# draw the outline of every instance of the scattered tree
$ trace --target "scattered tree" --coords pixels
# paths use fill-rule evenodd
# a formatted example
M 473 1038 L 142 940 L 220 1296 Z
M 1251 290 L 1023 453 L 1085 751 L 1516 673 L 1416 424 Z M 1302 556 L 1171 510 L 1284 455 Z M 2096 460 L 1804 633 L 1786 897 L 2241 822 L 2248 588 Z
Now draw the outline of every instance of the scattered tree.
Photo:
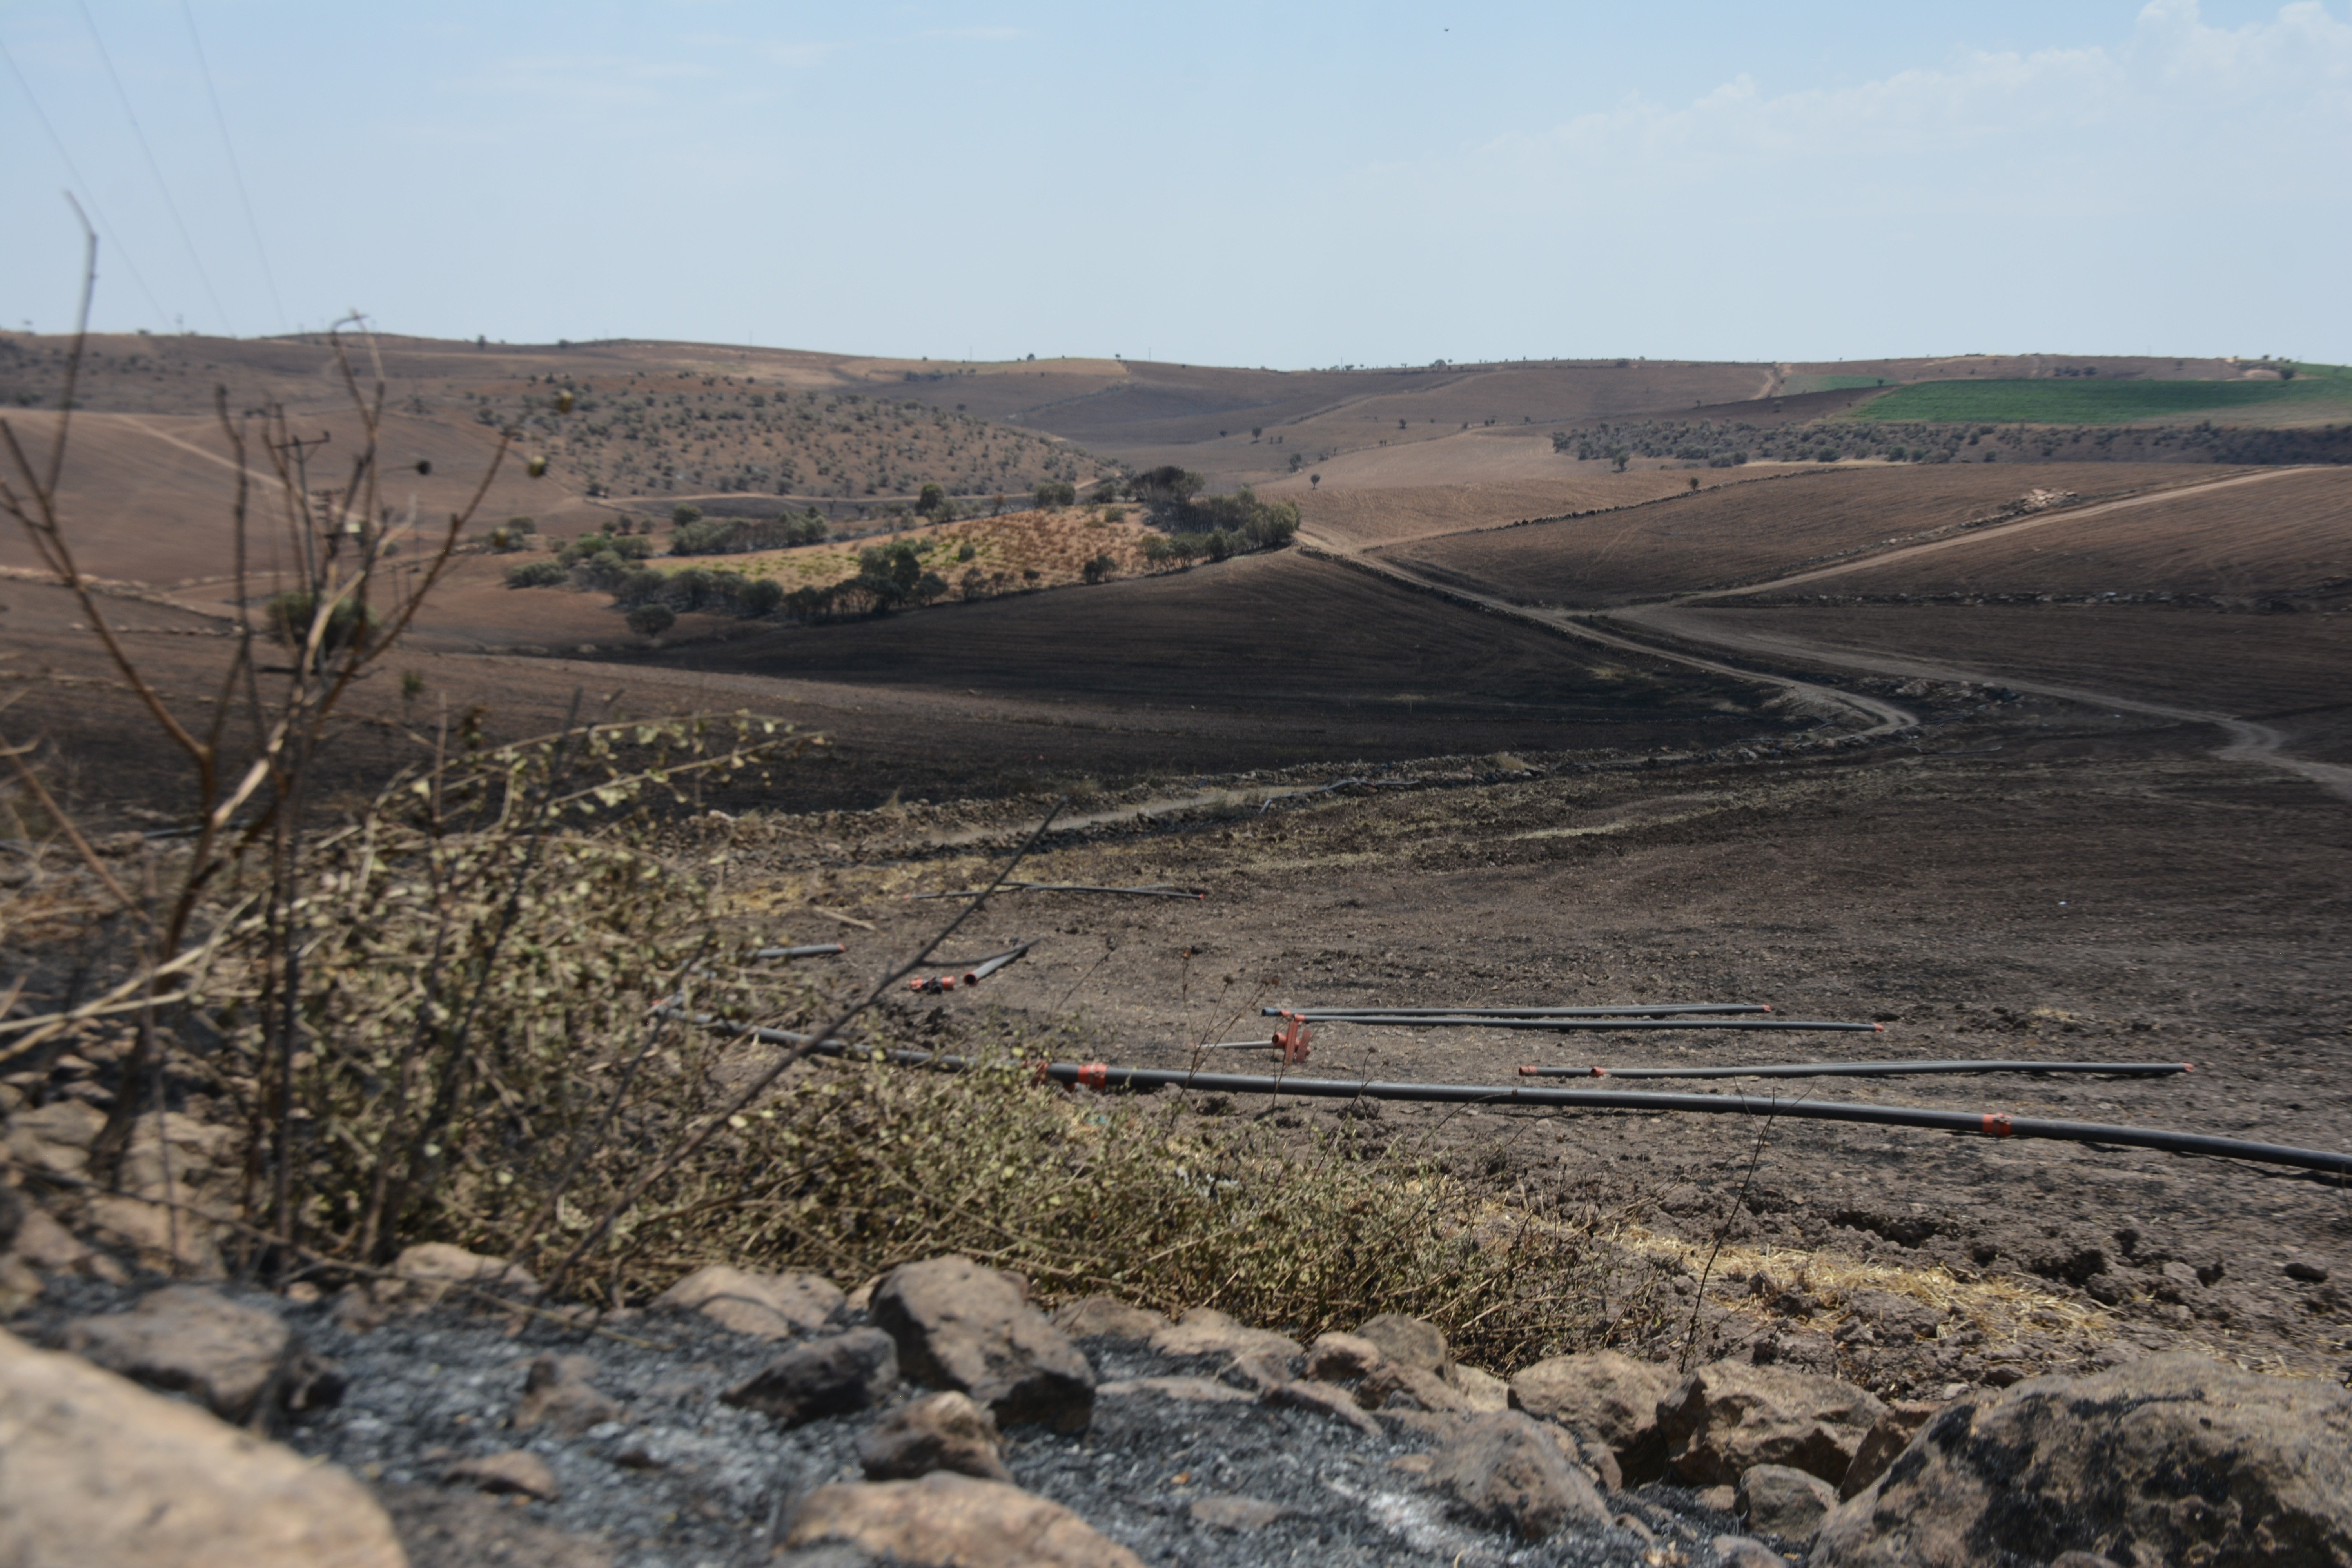
M 647 638 L 656 638 L 675 626 L 676 614 L 667 605 L 656 602 L 637 605 L 627 613 L 626 621 L 631 632 Z

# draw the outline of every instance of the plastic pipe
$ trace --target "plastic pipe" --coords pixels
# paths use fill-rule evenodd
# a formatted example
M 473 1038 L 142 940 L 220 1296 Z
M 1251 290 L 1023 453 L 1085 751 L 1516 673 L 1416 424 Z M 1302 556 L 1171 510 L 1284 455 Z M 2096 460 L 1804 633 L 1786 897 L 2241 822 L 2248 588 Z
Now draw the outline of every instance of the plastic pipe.
M 1038 1079 L 1102 1089 L 1148 1089 L 1173 1086 L 1204 1092 L 1290 1094 L 1303 1098 L 1366 1099 L 1410 1102 L 1495 1104 L 1668 1113 L 1732 1114 L 1910 1127 L 1999 1138 L 2025 1138 L 2144 1148 L 2173 1153 L 2230 1158 L 2352 1176 L 2352 1152 L 2321 1151 L 2164 1130 L 1909 1107 L 1751 1098 L 1744 1095 L 1383 1082 L 1209 1073 L 1060 1062 L 1037 1065 Z M 913 1050 L 879 1048 L 692 1016 L 688 1020 L 706 1027 L 772 1044 L 814 1045 L 815 1054 L 835 1057 L 860 1056 L 903 1065 L 960 1071 L 977 1065 L 967 1058 Z M 674 1016 L 687 1016 L 667 1005 L 659 1010 Z
M 835 955 L 846 952 L 845 945 L 839 943 L 822 943 L 795 946 L 764 948 L 755 951 L 751 956 L 755 959 L 797 959 Z
M 1802 1021 L 1774 1018 L 1537 1017 L 1476 1016 L 1369 1013 L 1306 1013 L 1293 1015 L 1317 1024 L 1341 1023 L 1392 1026 L 1439 1027 L 1479 1026 L 1507 1029 L 1583 1030 L 1679 1030 L 1723 1029 L 1757 1031 L 1884 1032 L 1884 1026 L 1874 1023 Z
M 1406 1006 L 1305 1008 L 1261 1007 L 1263 1016 L 1301 1016 L 1312 1021 L 1351 1018 L 1377 1014 L 1385 1016 L 1499 1017 L 1584 1017 L 1691 1015 L 1711 1016 L 1772 1013 L 1769 1004 L 1672 1004 L 1546 1007 Z
M 2193 1064 L 2145 1062 L 2055 1062 L 2016 1060 L 1921 1060 L 1914 1061 L 1800 1063 L 1735 1067 L 1608 1067 L 1522 1066 L 1517 1070 L 1522 1077 L 1583 1077 L 1615 1079 L 1684 1079 L 1842 1077 L 1863 1078 L 1943 1074 L 2019 1072 L 2054 1074 L 2099 1074 L 2121 1077 L 2159 1077 L 2193 1072 Z

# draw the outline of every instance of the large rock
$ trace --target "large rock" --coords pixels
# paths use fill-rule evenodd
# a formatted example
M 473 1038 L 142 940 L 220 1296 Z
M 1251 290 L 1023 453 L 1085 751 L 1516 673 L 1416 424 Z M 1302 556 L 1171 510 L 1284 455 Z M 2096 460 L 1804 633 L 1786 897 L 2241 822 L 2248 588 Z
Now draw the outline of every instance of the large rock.
M 373 1294 L 381 1304 L 413 1309 L 436 1305 L 456 1289 L 467 1287 L 467 1292 L 487 1292 L 499 1297 L 530 1298 L 539 1294 L 539 1284 L 528 1271 L 503 1259 L 478 1255 L 447 1243 L 425 1243 L 406 1247 L 396 1257 L 387 1278 L 377 1280 Z
M 877 1402 L 898 1379 L 900 1363 L 894 1340 L 880 1330 L 866 1328 L 806 1342 L 773 1359 L 753 1375 L 722 1394 L 723 1403 L 764 1413 L 788 1426 L 864 1409 Z
M 1096 1531 L 1068 1509 L 1011 1486 L 940 1471 L 918 1480 L 824 1486 L 808 1496 L 793 1513 L 785 1536 L 788 1563 L 803 1553 L 812 1562 L 827 1546 L 843 1547 L 904 1568 L 1142 1568 L 1139 1558 Z
M 1186 1312 L 1178 1321 L 1150 1336 L 1150 1348 L 1171 1356 L 1218 1356 L 1290 1363 L 1303 1354 L 1303 1348 L 1294 1340 L 1276 1332 L 1250 1328 L 1213 1309 L 1197 1307 Z
M 911 1479 L 944 1469 L 979 1479 L 1009 1482 L 1012 1478 L 1002 1458 L 1002 1438 L 991 1415 L 963 1394 L 950 1389 L 903 1405 L 858 1435 L 856 1446 L 861 1465 L 869 1481 Z
M 406 1562 L 390 1522 L 366 1489 L 340 1468 L 318 1464 L 228 1426 L 187 1404 L 157 1396 L 73 1356 L 37 1351 L 0 1331 L 0 1562 L 18 1568 L 402 1568 Z
M 1591 1481 L 1564 1458 L 1558 1444 L 1525 1413 L 1507 1412 L 1469 1418 L 1457 1436 L 1435 1455 L 1428 1479 L 1465 1517 L 1529 1541 L 1546 1539 L 1572 1520 L 1592 1525 L 1608 1525 L 1612 1517 Z
M 875 1321 L 896 1342 L 900 1366 L 911 1379 L 958 1389 L 989 1408 L 1000 1426 L 1042 1422 L 1062 1431 L 1083 1431 L 1091 1418 L 1095 1380 L 1089 1364 L 1066 1334 L 1027 1303 L 1020 1290 L 1001 1274 L 952 1255 L 896 1268 L 875 1288 L 869 1310 Z
M 1107 1296 L 1091 1296 L 1066 1304 L 1053 1314 L 1052 1321 L 1073 1338 L 1108 1337 L 1144 1342 L 1171 1323 L 1164 1314 Z
M 1810 1540 L 1838 1500 L 1837 1490 L 1816 1476 L 1783 1465 L 1759 1465 L 1742 1473 L 1737 1491 L 1734 1510 L 1750 1530 L 1796 1542 Z
M 820 1332 L 845 1308 L 845 1297 L 831 1281 L 809 1273 L 761 1274 L 722 1265 L 710 1265 L 685 1276 L 650 1303 L 653 1308 L 699 1313 L 730 1331 L 762 1339 L 780 1339 Z
M 1355 1331 L 1356 1336 L 1378 1346 L 1386 1361 L 1444 1375 L 1449 1363 L 1448 1345 L 1443 1331 L 1423 1320 L 1398 1314 L 1381 1314 L 1361 1323 Z
M 1922 1401 L 1897 1401 L 1891 1404 L 1865 1436 L 1838 1489 L 1841 1498 L 1852 1498 L 1884 1474 L 1921 1427 L 1942 1408 L 1938 1404 Z
M 1461 1391 L 1436 1373 L 1411 1364 L 1384 1360 L 1359 1383 L 1355 1395 L 1365 1409 L 1379 1410 L 1401 1407 L 1437 1413 L 1468 1413 L 1473 1405 Z
M 1385 1360 L 1382 1352 L 1371 1342 L 1349 1333 L 1327 1332 L 1318 1336 L 1307 1349 L 1305 1372 L 1308 1378 L 1321 1382 L 1351 1382 L 1368 1375 Z
M 1626 1479 L 1638 1483 L 1661 1475 L 1665 1458 L 1657 1434 L 1657 1407 L 1677 1381 L 1669 1369 L 1612 1351 L 1599 1351 L 1555 1357 L 1525 1369 L 1508 1382 L 1510 1406 L 1565 1426 L 1581 1441 L 1600 1443 L 1612 1451 Z
M 289 1368 L 294 1338 L 282 1321 L 271 1312 L 236 1302 L 207 1288 L 173 1285 L 148 1293 L 130 1311 L 76 1320 L 68 1325 L 65 1348 L 93 1363 L 156 1388 L 190 1394 L 214 1414 L 233 1423 L 268 1419 L 272 1399 Z
M 2044 1377 L 2017 1384 L 2000 1394 L 1957 1401 L 1928 1423 L 1880 1479 L 1830 1515 L 1811 1559 L 1820 1568 L 1950 1568 L 1990 1562 L 2045 1561 L 2074 1551 L 2126 1563 L 2239 1564 L 2352 1564 L 2352 1394 L 2332 1384 L 2265 1379 L 2188 1353 L 2156 1355 L 2085 1378 Z
M 1827 1376 L 1725 1360 L 1706 1365 L 1684 1379 L 1658 1405 L 1658 1424 L 1669 1471 L 1682 1483 L 1698 1487 L 1735 1484 L 1742 1473 L 1755 1465 L 1786 1465 L 1835 1484 L 1844 1477 L 1862 1442 L 1886 1408 L 1881 1401 L 1859 1388 Z

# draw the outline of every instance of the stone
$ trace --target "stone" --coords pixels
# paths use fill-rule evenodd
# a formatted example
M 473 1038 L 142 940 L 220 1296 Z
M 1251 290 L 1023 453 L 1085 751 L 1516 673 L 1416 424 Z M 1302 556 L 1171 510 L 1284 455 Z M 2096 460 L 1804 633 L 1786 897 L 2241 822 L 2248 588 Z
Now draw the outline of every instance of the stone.
M 1277 1406 L 1305 1411 L 1341 1420 L 1371 1436 L 1382 1436 L 1381 1423 L 1367 1414 L 1349 1394 L 1328 1384 L 1311 1382 L 1298 1382 L 1282 1384 L 1268 1390 L 1261 1396 L 1265 1403 Z
M 863 1431 L 856 1441 L 859 1460 L 869 1481 L 912 1479 L 944 1469 L 982 1479 L 1010 1482 L 1012 1478 L 1002 1458 L 1002 1438 L 991 1415 L 960 1391 L 946 1391 L 908 1403 Z
M 2123 1568 L 2113 1560 L 2098 1553 L 2071 1549 L 2050 1560 L 2049 1568 Z
M 1097 1400 L 1150 1394 L 1165 1398 L 1203 1403 L 1250 1403 L 1255 1397 L 1251 1392 L 1217 1380 L 1192 1376 L 1157 1376 L 1100 1384 L 1096 1390 Z
M 1852 1498 L 1884 1474 L 1916 1433 L 1942 1407 L 1940 1403 L 1926 1401 L 1899 1401 L 1890 1404 L 1864 1439 L 1839 1486 L 1840 1498 Z
M 1486 1527 L 1508 1531 L 1525 1542 L 1548 1538 L 1570 1521 L 1606 1526 L 1612 1517 L 1589 1479 L 1570 1465 L 1558 1446 L 1531 1417 L 1517 1411 L 1473 1417 L 1455 1438 L 1435 1455 L 1428 1480 L 1450 1499 L 1457 1513 Z
M 509 1426 L 519 1431 L 544 1426 L 560 1437 L 578 1437 L 598 1425 L 621 1418 L 622 1406 L 592 1384 L 596 1364 L 587 1357 L 541 1355 L 533 1361 L 526 1375 L 524 1390 L 509 1417 Z
M 1793 1542 L 1809 1541 L 1826 1515 L 1839 1501 L 1837 1489 L 1817 1477 L 1784 1465 L 1758 1465 L 1742 1473 L 1736 1494 L 1734 1510 L 1751 1531 Z
M 2352 1394 L 2335 1384 L 2264 1378 L 2187 1352 L 2153 1355 L 2084 1378 L 2030 1378 L 2000 1394 L 1957 1399 L 1924 1426 L 1885 1474 L 1825 1521 L 1810 1561 L 1819 1568 L 1853 1568 L 1897 1563 L 1930 1568 L 2006 1559 L 2043 1561 L 2073 1550 L 2132 1563 L 2352 1563 Z
M 1066 1334 L 1024 1300 L 1020 1291 L 1001 1274 L 953 1255 L 901 1267 L 886 1275 L 872 1295 L 871 1317 L 896 1342 L 899 1361 L 910 1379 L 958 1389 L 989 1409 L 1000 1427 L 1037 1422 L 1065 1432 L 1083 1431 L 1090 1420 L 1095 1394 L 1092 1368 Z
M 809 1273 L 761 1274 L 722 1265 L 709 1265 L 685 1276 L 648 1304 L 655 1309 L 698 1312 L 728 1330 L 753 1337 L 773 1340 L 821 1332 L 845 1307 L 845 1297 L 829 1280 Z
M 1307 1350 L 1305 1373 L 1308 1378 L 1321 1382 L 1353 1381 L 1364 1377 L 1380 1365 L 1384 1358 L 1379 1347 L 1370 1342 L 1350 1333 L 1327 1332 L 1318 1337 Z
M 163 1398 L 74 1356 L 37 1350 L 0 1331 L 0 1562 L 26 1568 L 404 1568 L 406 1560 L 385 1512 L 352 1476 L 233 1427 L 184 1402 Z
M 1223 1356 L 1234 1358 L 1269 1356 L 1286 1363 L 1303 1355 L 1303 1347 L 1286 1336 L 1242 1325 L 1223 1312 L 1208 1308 L 1196 1308 L 1186 1312 L 1178 1321 L 1150 1336 L 1150 1348 L 1172 1356 Z
M 599 1542 L 551 1527 L 531 1518 L 528 1512 L 482 1496 L 428 1485 L 379 1486 L 378 1493 L 410 1555 L 411 1568 L 614 1568 L 610 1555 Z
M 1449 1366 L 1448 1347 L 1444 1334 L 1436 1326 L 1420 1319 L 1396 1314 L 1380 1314 L 1357 1327 L 1356 1335 L 1377 1345 L 1386 1360 L 1442 1376 Z
M 939 1470 L 919 1480 L 827 1485 L 808 1495 L 791 1513 L 782 1543 L 793 1552 L 814 1558 L 816 1551 L 830 1546 L 846 1547 L 903 1568 L 1142 1568 L 1139 1558 L 1093 1530 L 1068 1509 L 1011 1486 Z
M 374 1298 L 383 1306 L 419 1309 L 437 1304 L 455 1288 L 462 1286 L 503 1296 L 529 1298 L 538 1295 L 538 1283 L 529 1272 L 502 1259 L 478 1255 L 447 1243 L 427 1243 L 408 1247 L 398 1255 L 386 1277 L 375 1282 Z
M 65 1348 L 95 1364 L 155 1388 L 190 1394 L 213 1414 L 231 1422 L 266 1421 L 293 1348 L 293 1335 L 274 1313 L 236 1302 L 201 1286 L 167 1286 L 151 1292 L 126 1312 L 73 1320 L 67 1327 Z
M 1730 1484 L 1750 1467 L 1761 1464 L 1788 1465 L 1835 1484 L 1844 1477 L 1862 1442 L 1886 1407 L 1867 1392 L 1836 1379 L 1780 1367 L 1720 1360 L 1687 1375 L 1658 1405 L 1658 1423 L 1669 1472 L 1685 1486 Z
M 1560 1424 L 1581 1439 L 1601 1443 L 1614 1453 L 1626 1479 L 1636 1484 L 1656 1479 L 1664 1472 L 1664 1458 L 1656 1426 L 1658 1403 L 1674 1388 L 1676 1379 L 1669 1370 L 1611 1350 L 1559 1356 L 1534 1364 L 1509 1380 L 1510 1406 Z
M 1164 1314 L 1104 1296 L 1093 1296 L 1066 1304 L 1053 1314 L 1053 1322 L 1074 1339 L 1106 1337 L 1132 1342 L 1146 1342 L 1171 1323 Z
M 524 1449 L 514 1449 L 466 1458 L 448 1466 L 442 1476 L 446 1483 L 471 1485 L 483 1491 L 497 1494 L 518 1494 L 544 1501 L 553 1501 L 561 1497 L 561 1487 L 551 1467 L 541 1457 Z
M 12 1254 L 37 1270 L 49 1273 L 81 1269 L 91 1256 L 90 1249 L 54 1217 L 37 1205 L 26 1205 L 12 1244 Z
M 105 1113 L 79 1100 L 60 1100 L 33 1110 L 19 1109 L 10 1116 L 6 1134 L 6 1147 L 9 1157 L 25 1166 L 68 1176 L 79 1176 L 87 1170 L 89 1147 L 106 1121 Z
M 877 1329 L 863 1328 L 803 1342 L 776 1357 L 751 1376 L 722 1394 L 722 1403 L 767 1414 L 786 1426 L 796 1426 L 825 1416 L 853 1413 L 874 1405 L 898 1380 L 900 1368 L 897 1346 L 891 1336 Z
M 1717 1535 L 1709 1542 L 1717 1556 L 1719 1568 L 1789 1568 L 1789 1561 L 1761 1542 L 1751 1537 L 1733 1535 Z
M 364 1335 L 381 1326 L 387 1319 L 387 1309 L 368 1290 L 356 1285 L 347 1287 L 338 1294 L 328 1309 L 328 1320 L 340 1329 L 355 1336 Z
M 1508 1384 L 1478 1367 L 1457 1363 L 1452 1370 L 1452 1383 L 1470 1410 L 1480 1413 L 1497 1413 L 1510 1408 Z
M 1385 1360 L 1357 1385 L 1356 1399 L 1364 1408 L 1371 1410 L 1397 1407 L 1443 1413 L 1465 1413 L 1472 1409 L 1467 1398 L 1438 1374 L 1410 1364 Z
M 1290 1511 L 1281 1505 L 1257 1499 L 1234 1496 L 1211 1496 L 1194 1499 L 1187 1511 L 1194 1523 L 1237 1532 L 1255 1531 L 1278 1521 Z
M 2297 1258 L 2284 1263 L 2283 1271 L 2287 1278 L 2300 1282 L 2312 1283 L 2326 1283 L 2330 1278 L 2330 1270 L 2326 1266 L 2308 1259 Z
M 1614 1451 L 1606 1445 L 1596 1441 L 1575 1442 L 1574 1435 L 1560 1427 L 1563 1435 L 1575 1444 L 1579 1458 L 1593 1476 L 1597 1483 L 1610 1491 L 1622 1491 L 1626 1485 Z
M 92 1198 L 84 1208 L 88 1227 L 101 1241 L 131 1251 L 142 1269 L 151 1273 L 200 1279 L 221 1279 L 226 1275 L 216 1243 L 216 1227 L 203 1216 L 127 1195 L 105 1194 Z

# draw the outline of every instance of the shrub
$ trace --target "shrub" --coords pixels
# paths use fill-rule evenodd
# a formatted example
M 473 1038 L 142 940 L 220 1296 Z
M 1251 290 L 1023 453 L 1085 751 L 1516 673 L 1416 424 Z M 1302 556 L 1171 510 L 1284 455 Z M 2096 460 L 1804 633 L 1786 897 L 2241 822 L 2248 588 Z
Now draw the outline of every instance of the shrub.
M 1036 486 L 1033 496 L 1039 510 L 1049 510 L 1076 504 L 1077 494 L 1075 485 L 1067 481 L 1044 480 Z
M 564 566 L 556 560 L 541 559 L 508 567 L 505 575 L 507 585 L 511 588 L 526 588 L 554 585 L 567 580 L 569 574 Z
M 311 593 L 292 590 L 271 597 L 265 606 L 264 620 L 272 639 L 298 653 L 306 647 L 315 626 L 317 600 Z M 328 613 L 313 661 L 321 669 L 337 654 L 357 644 L 364 646 L 376 625 L 373 616 L 352 598 L 345 597 L 336 600 Z
M 641 637 L 656 637 L 670 629 L 676 623 L 677 616 L 667 605 L 657 602 L 638 605 L 627 613 L 626 623 L 632 632 Z
M 738 594 L 738 605 L 744 615 L 763 617 L 773 613 L 782 605 L 785 596 L 782 584 L 772 579 L 761 578 L 751 582 Z
M 671 516 L 672 524 L 677 527 L 686 527 L 700 521 L 703 515 L 700 510 L 689 503 L 681 502 L 674 506 Z
M 1087 562 L 1082 569 L 1082 574 L 1085 582 L 1090 584 L 1097 584 L 1107 580 L 1116 573 L 1118 563 L 1108 553 L 1099 553 L 1095 557 Z

